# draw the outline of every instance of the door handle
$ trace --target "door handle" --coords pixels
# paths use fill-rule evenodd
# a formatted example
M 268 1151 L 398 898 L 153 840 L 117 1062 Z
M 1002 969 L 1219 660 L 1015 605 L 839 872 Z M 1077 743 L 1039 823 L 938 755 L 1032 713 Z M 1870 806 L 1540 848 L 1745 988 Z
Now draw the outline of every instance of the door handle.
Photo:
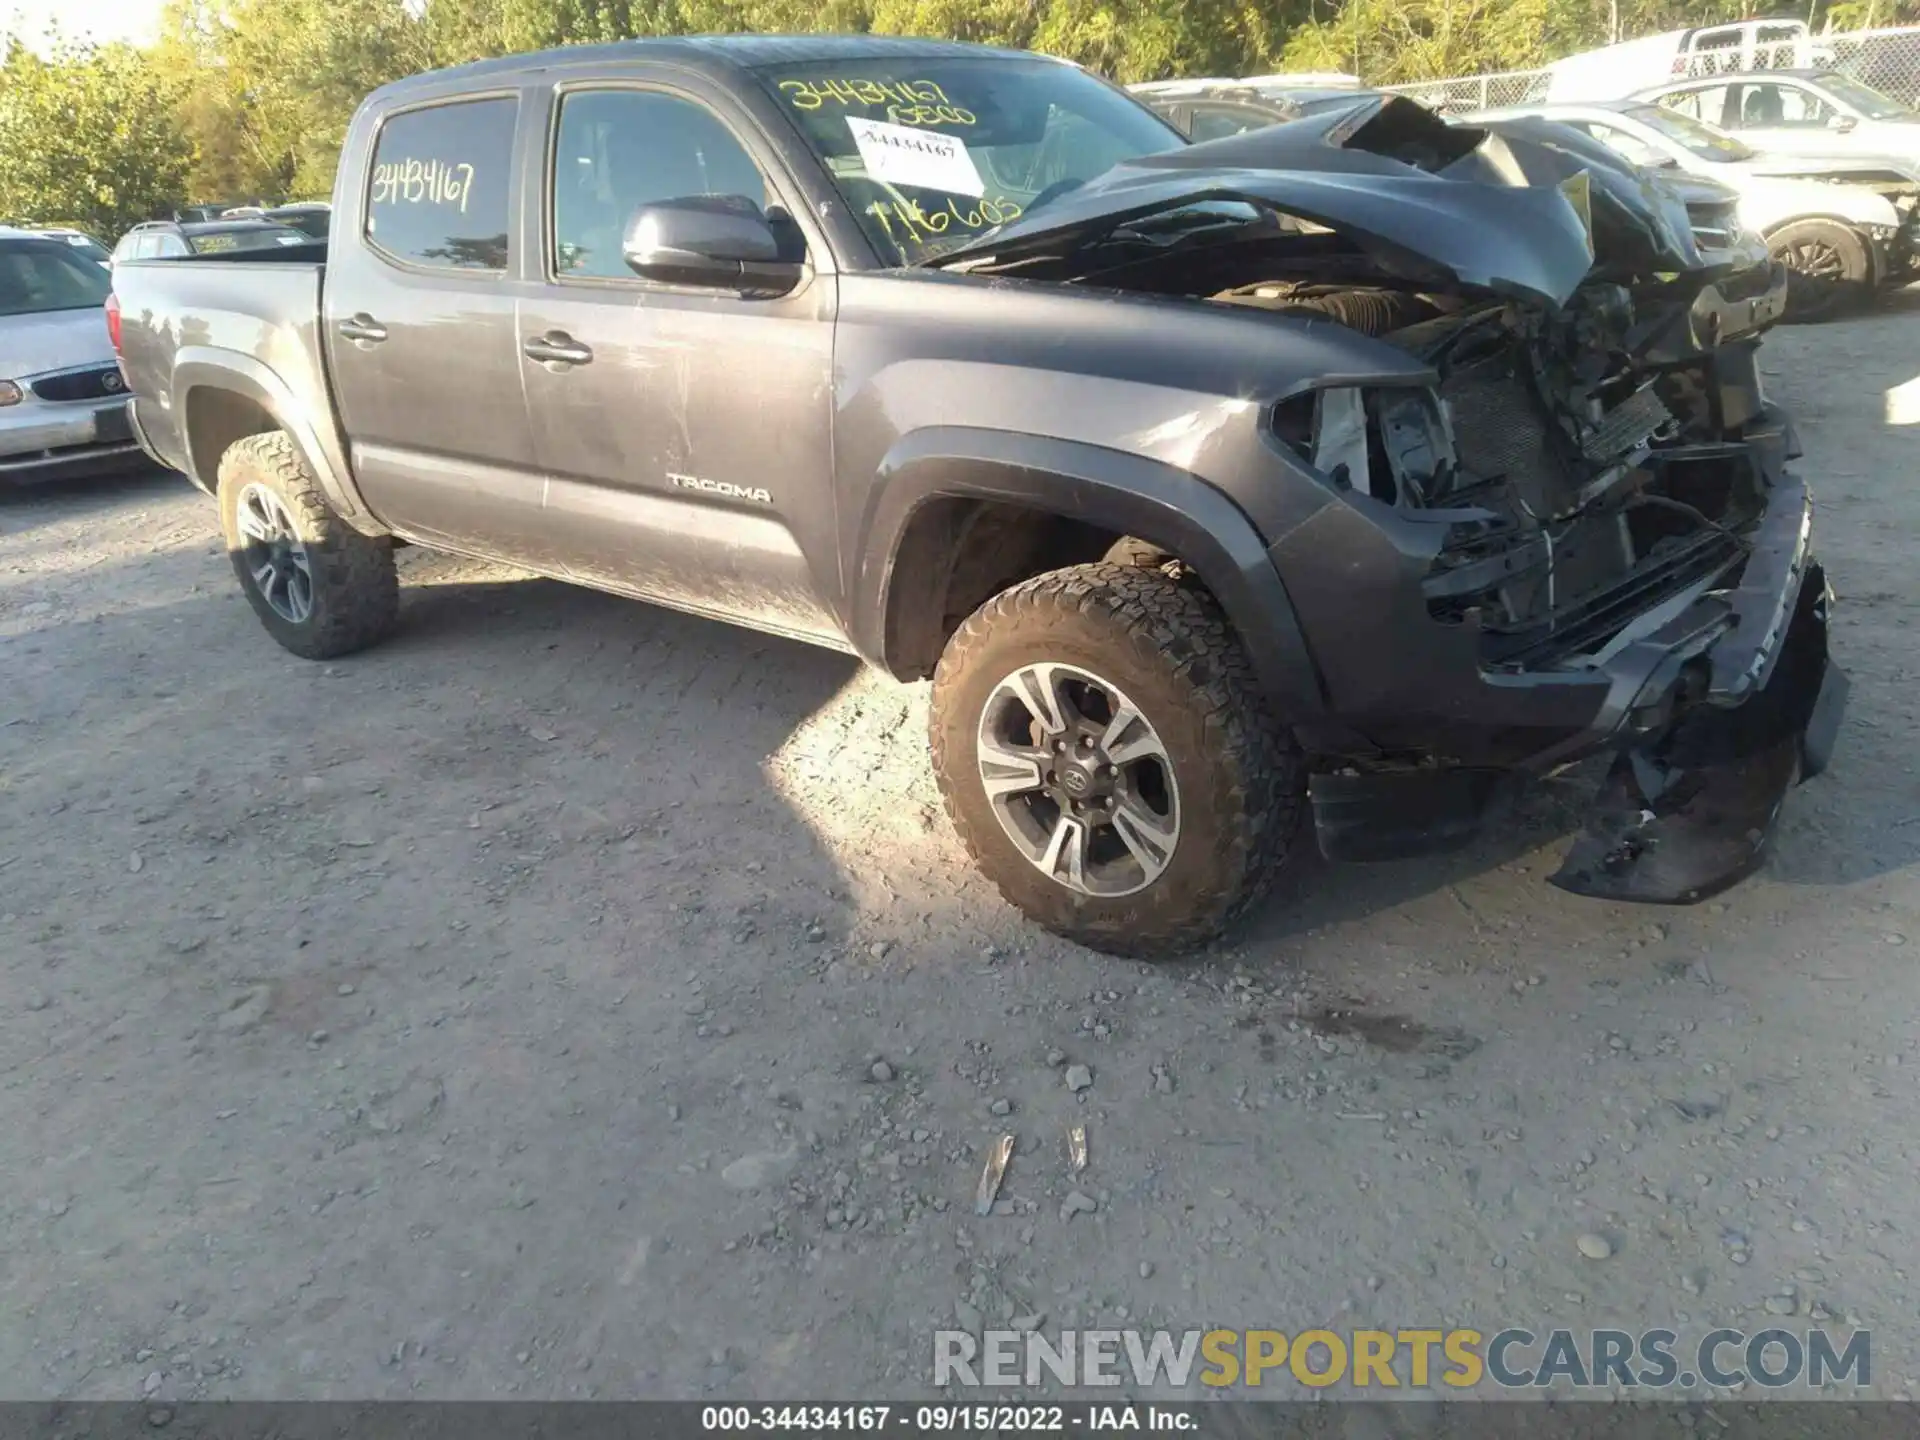
M 523 353 L 527 358 L 550 365 L 577 366 L 591 363 L 594 352 L 587 346 L 575 340 L 563 331 L 552 331 L 543 336 L 531 337 L 523 344 Z
M 348 319 L 340 322 L 337 328 L 340 337 L 359 343 L 377 343 L 388 339 L 387 329 L 366 313 L 358 313 Z

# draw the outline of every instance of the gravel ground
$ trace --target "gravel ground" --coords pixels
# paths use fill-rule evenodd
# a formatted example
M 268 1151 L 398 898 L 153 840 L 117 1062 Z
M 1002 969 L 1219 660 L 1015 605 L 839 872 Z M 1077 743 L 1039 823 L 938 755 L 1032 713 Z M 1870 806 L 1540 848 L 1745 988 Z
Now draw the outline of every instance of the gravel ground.
M 1470 854 L 1366 869 L 1307 866 L 1229 947 L 1182 966 L 1110 961 L 1033 931 L 970 872 L 925 771 L 924 698 L 827 652 L 409 551 L 401 635 L 374 653 L 319 667 L 270 643 L 234 587 L 208 503 L 170 476 L 0 498 L 0 1288 L 0 1375 L 14 1397 L 785 1397 L 925 1392 L 934 1329 L 958 1325 L 1407 1326 L 1871 1325 L 1876 1395 L 1920 1389 L 1915 1015 L 1920 1013 L 1920 787 L 1915 776 L 1914 432 L 1889 422 L 1884 392 L 1920 374 L 1919 304 L 1846 324 L 1779 332 L 1765 347 L 1772 387 L 1802 421 L 1854 701 L 1832 771 L 1795 794 L 1766 873 L 1709 906 L 1661 912 L 1579 901 L 1545 885 L 1586 788 L 1557 781 Z M 998 1214 L 970 1212 L 983 1154 L 1003 1131 L 1018 1137 Z M 1064 1135 L 1084 1124 L 1091 1163 L 1072 1173 Z

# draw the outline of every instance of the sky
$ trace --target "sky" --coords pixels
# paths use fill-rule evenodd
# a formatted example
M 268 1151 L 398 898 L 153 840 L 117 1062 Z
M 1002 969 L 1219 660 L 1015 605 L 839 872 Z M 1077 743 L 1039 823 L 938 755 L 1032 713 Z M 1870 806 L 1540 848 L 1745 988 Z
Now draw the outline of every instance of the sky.
M 69 38 L 102 41 L 128 39 L 143 41 L 153 38 L 163 0 L 0 0 L 0 30 L 15 35 L 37 49 L 56 22 L 60 32 Z

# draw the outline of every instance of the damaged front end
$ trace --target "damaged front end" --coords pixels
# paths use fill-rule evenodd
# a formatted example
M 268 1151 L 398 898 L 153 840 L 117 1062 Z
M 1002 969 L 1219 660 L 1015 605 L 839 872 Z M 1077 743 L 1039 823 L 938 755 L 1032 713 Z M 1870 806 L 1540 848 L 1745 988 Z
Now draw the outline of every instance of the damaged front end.
M 1789 421 L 1765 400 L 1754 352 L 1785 306 L 1785 275 L 1740 228 L 1726 197 L 1680 193 L 1540 121 L 1482 130 L 1448 124 L 1412 102 L 1366 98 L 1341 111 L 1133 162 L 1065 198 L 1050 227 L 1046 208 L 943 259 L 973 270 L 1188 297 L 1351 329 L 1413 357 L 1424 381 L 1387 384 L 1324 376 L 1277 398 L 1270 436 L 1330 498 L 1273 546 L 1336 711 L 1357 741 L 1330 756 L 1310 787 L 1322 848 L 1333 859 L 1394 859 L 1470 838 L 1501 773 L 1551 771 L 1609 748 L 1618 752 L 1592 820 L 1554 879 L 1563 889 L 1603 898 L 1687 904 L 1738 881 L 1759 863 L 1788 788 L 1825 766 L 1847 687 L 1827 656 L 1828 585 L 1810 550 L 1810 502 L 1785 463 L 1798 453 Z

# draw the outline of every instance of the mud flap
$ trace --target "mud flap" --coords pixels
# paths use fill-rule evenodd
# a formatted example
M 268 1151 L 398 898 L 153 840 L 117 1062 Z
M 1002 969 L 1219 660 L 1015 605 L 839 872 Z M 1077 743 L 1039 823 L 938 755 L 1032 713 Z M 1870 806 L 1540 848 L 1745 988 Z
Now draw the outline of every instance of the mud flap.
M 1656 739 L 1620 752 L 1600 789 L 1593 814 L 1550 883 L 1572 893 L 1596 898 L 1654 904 L 1690 904 L 1712 897 L 1750 875 L 1764 859 L 1787 794 L 1797 782 L 1826 768 L 1850 689 L 1845 674 L 1827 660 L 1824 579 L 1815 573 L 1766 686 L 1743 705 L 1729 709 L 1701 707 Z

